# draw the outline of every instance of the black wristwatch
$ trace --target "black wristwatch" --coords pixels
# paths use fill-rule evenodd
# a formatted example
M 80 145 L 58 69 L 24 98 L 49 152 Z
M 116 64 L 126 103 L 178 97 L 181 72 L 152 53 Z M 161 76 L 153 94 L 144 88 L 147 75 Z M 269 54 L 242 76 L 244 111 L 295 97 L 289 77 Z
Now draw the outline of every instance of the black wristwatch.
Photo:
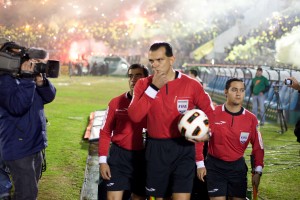
M 256 171 L 255 170 L 254 174 L 260 174 L 258 175 L 262 176 L 262 172 Z

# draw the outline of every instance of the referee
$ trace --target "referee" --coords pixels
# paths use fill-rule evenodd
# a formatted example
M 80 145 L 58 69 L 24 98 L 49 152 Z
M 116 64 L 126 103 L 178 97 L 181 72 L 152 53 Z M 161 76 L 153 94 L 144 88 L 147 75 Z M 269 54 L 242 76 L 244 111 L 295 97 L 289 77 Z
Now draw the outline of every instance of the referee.
M 135 122 L 139 122 L 147 117 L 147 126 L 148 136 L 146 144 L 146 168 L 147 172 L 146 187 L 146 195 L 156 197 L 157 200 L 167 198 L 171 196 L 173 200 L 190 200 L 195 174 L 195 162 L 200 161 L 196 164 L 200 167 L 204 166 L 202 150 L 203 150 L 203 142 L 194 143 L 187 140 L 181 135 L 178 129 L 178 122 L 181 115 L 186 111 L 197 107 L 204 111 L 212 122 L 213 120 L 213 105 L 209 96 L 204 90 L 202 86 L 197 80 L 193 79 L 182 73 L 173 69 L 173 65 L 175 61 L 171 45 L 165 42 L 158 42 L 151 45 L 148 54 L 148 59 L 154 74 L 138 81 L 134 89 L 133 99 L 128 109 L 129 117 Z
M 254 157 L 254 163 L 255 171 L 252 177 L 252 185 L 257 189 L 259 185 L 263 167 L 264 153 L 263 143 L 261 135 L 258 129 L 258 121 L 255 115 L 244 108 L 242 106 L 245 94 L 245 84 L 241 79 L 233 78 L 227 81 L 226 83 L 224 92 L 226 97 L 226 102 L 222 105 L 216 106 L 214 113 L 215 115 L 214 128 L 211 135 L 208 148 L 208 155 L 206 159 L 205 165 L 207 172 L 206 176 L 208 192 L 211 200 L 226 200 L 227 197 L 231 199 L 242 200 L 246 198 L 247 184 L 247 167 L 243 155 L 249 143 L 252 145 L 252 154 Z
M 109 103 L 105 123 L 103 127 L 100 131 L 99 144 L 99 163 L 100 167 L 99 169 L 101 177 L 105 181 L 107 190 L 107 199 L 122 200 L 123 194 L 125 197 L 125 191 L 129 191 L 132 193 L 131 200 L 145 200 L 145 159 L 142 132 L 146 125 L 145 120 L 139 123 L 135 123 L 130 120 L 128 116 L 127 109 L 131 101 L 134 86 L 139 79 L 148 76 L 148 70 L 142 64 L 134 64 L 129 67 L 127 75 L 130 88 L 128 92 L 124 93 L 119 96 L 112 99 Z M 109 146 L 112 141 L 111 147 Z

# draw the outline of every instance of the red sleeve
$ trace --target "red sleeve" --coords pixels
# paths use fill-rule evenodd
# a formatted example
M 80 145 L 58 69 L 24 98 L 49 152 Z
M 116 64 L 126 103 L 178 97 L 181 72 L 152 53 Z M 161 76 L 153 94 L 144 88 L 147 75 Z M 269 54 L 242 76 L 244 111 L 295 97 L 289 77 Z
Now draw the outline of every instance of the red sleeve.
M 196 162 L 200 161 L 204 161 L 203 151 L 204 143 L 205 142 L 199 142 L 195 144 L 196 156 Z
M 145 90 L 149 87 L 148 80 L 149 79 L 139 79 L 134 88 L 134 91 L 132 100 L 128 108 L 128 114 L 131 120 L 136 123 L 141 122 L 143 118 L 144 119 L 148 112 L 151 106 L 151 103 L 154 99 L 148 96 L 145 92 Z
M 114 128 L 115 126 L 115 108 L 113 104 L 112 106 L 112 100 L 109 104 L 109 105 L 106 112 L 106 119 L 104 120 L 104 124 L 105 123 L 103 127 L 100 131 L 99 144 L 98 152 L 99 156 L 108 156 L 109 149 L 111 140 L 111 136 Z
M 213 128 L 211 127 L 214 123 L 214 109 L 215 109 L 212 101 L 208 93 L 206 93 L 201 84 L 198 84 L 197 89 L 194 90 L 198 93 L 195 94 L 197 98 L 196 99 L 195 105 L 205 113 L 208 117 L 210 125 L 210 128 Z
M 254 156 L 255 160 L 255 167 L 260 166 L 264 167 L 264 149 L 263 142 L 261 134 L 258 130 L 257 125 L 257 121 L 256 118 L 254 124 L 257 126 L 253 127 L 253 131 L 254 133 L 252 138 L 251 136 L 251 141 L 250 141 L 252 145 L 252 155 Z
M 213 129 L 214 119 L 214 107 L 210 97 L 208 93 L 207 94 L 200 83 L 198 88 L 194 91 L 197 91 L 196 98 L 197 96 L 196 103 L 197 107 L 203 111 L 208 117 L 209 121 L 209 125 L 210 129 Z M 196 143 L 196 162 L 205 160 L 204 159 L 203 152 L 204 143 L 202 142 L 198 142 L 200 143 Z

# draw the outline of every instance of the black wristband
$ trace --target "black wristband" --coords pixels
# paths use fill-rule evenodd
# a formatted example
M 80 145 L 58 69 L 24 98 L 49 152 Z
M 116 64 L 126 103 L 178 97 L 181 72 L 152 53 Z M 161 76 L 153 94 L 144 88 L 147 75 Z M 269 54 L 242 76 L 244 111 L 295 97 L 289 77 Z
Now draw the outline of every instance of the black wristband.
M 151 83 L 150 86 L 150 88 L 151 86 L 154 90 L 159 91 L 159 88 L 155 86 L 155 85 Z

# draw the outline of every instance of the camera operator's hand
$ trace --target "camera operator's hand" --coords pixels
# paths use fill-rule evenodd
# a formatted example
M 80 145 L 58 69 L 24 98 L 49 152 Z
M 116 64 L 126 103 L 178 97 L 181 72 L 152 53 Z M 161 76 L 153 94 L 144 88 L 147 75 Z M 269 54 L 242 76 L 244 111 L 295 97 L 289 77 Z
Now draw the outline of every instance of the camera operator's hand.
M 29 60 L 27 61 L 25 61 L 21 66 L 21 74 L 33 74 L 34 70 L 34 63 Z
M 296 79 L 295 77 L 289 77 L 288 79 L 292 81 L 292 85 L 288 85 L 288 87 L 290 87 L 296 90 L 299 90 L 300 92 L 300 84 Z
M 42 74 L 41 73 L 37 75 L 36 75 L 35 79 L 36 85 L 40 87 L 44 85 L 44 79 Z

